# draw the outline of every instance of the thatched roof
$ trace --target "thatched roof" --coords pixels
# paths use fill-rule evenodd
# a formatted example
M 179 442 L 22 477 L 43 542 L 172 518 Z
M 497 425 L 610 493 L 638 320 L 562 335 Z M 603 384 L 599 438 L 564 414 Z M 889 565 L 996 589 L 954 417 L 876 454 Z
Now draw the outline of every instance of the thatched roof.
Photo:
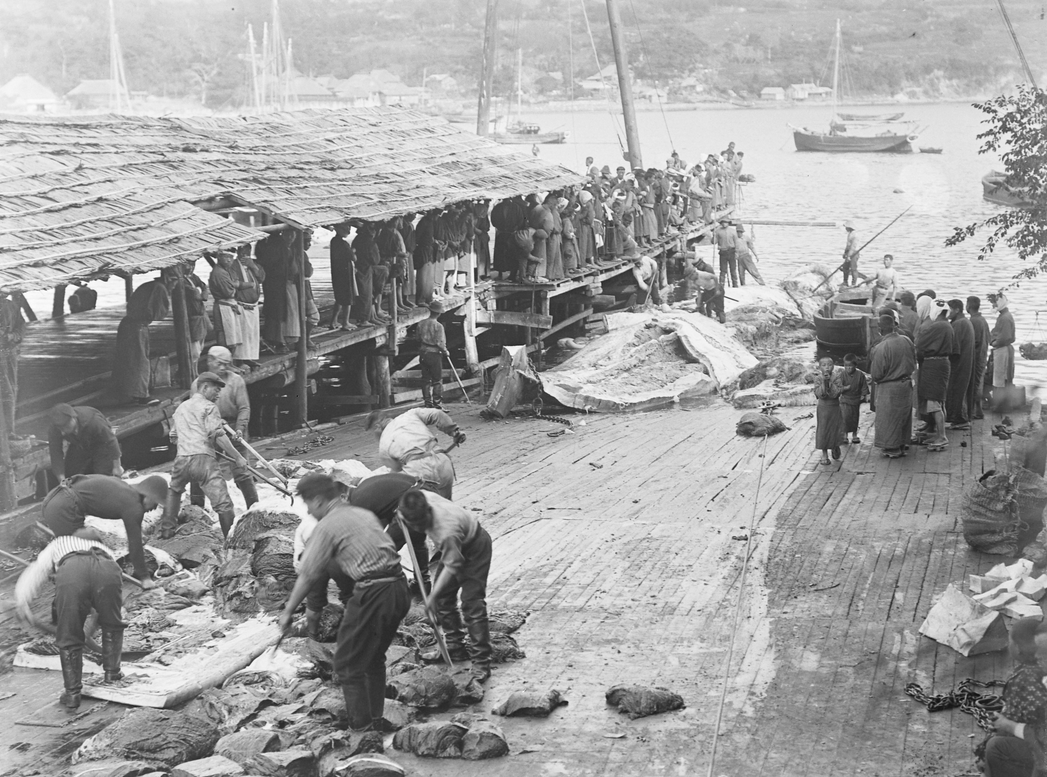
M 581 175 L 453 127 L 445 121 L 399 107 L 300 112 L 247 117 L 178 119 L 136 117 L 0 118 L 0 290 L 28 290 L 118 269 L 137 272 L 152 270 L 213 246 L 258 240 L 261 234 L 189 205 L 222 200 L 256 207 L 277 219 L 300 227 L 316 227 L 350 219 L 379 220 L 474 199 L 496 199 L 577 184 Z

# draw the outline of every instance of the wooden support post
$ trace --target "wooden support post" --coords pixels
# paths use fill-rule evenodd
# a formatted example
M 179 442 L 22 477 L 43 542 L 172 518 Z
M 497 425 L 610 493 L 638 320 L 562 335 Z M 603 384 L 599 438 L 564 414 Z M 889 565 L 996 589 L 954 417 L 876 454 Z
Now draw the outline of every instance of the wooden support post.
M 292 421 L 294 428 L 305 425 L 308 418 L 308 372 L 307 299 L 305 264 L 304 231 L 296 230 L 292 250 L 293 261 L 298 268 L 297 293 L 300 336 L 297 347 L 297 354 L 295 366 L 295 393 L 292 411 Z
M 465 356 L 468 370 L 470 374 L 475 375 L 479 373 L 479 362 L 476 338 L 476 295 L 475 272 L 476 255 L 474 250 L 469 250 L 468 259 L 469 297 L 466 302 L 465 309 L 464 334 Z
M 390 314 L 391 322 L 389 326 L 389 343 L 392 356 L 398 355 L 398 340 L 397 335 L 399 310 L 398 305 L 399 294 L 398 285 L 398 278 L 392 277 L 390 284 L 391 291 L 390 308 Z
M 7 511 L 14 509 L 16 505 L 16 497 L 14 473 L 14 466 L 12 460 L 9 435 L 15 432 L 14 428 L 9 428 L 5 408 L 9 406 L 15 407 L 15 397 L 6 396 L 9 389 L 7 380 L 0 380 L 0 390 L 3 394 L 0 398 L 0 510 Z M 5 365 L 0 365 L 0 369 L 6 369 Z M 13 358 L 18 358 L 16 353 Z
M 189 388 L 196 376 L 195 366 L 192 362 L 189 324 L 185 296 L 183 266 L 176 266 L 168 270 L 176 277 L 172 294 L 172 313 L 174 325 L 176 356 L 178 371 L 178 385 L 182 388 Z
M 384 353 L 377 353 L 372 356 L 375 373 L 375 393 L 378 397 L 378 403 L 380 408 L 385 408 L 390 407 L 392 399 L 392 392 L 391 379 L 389 367 L 389 357 Z
M 54 287 L 54 292 L 51 316 L 52 320 L 64 316 L 65 297 L 67 288 L 65 284 L 60 284 Z
M 33 309 L 22 292 L 18 292 L 13 295 L 14 300 L 19 304 L 21 310 L 25 312 L 28 322 L 36 322 L 38 319 Z
M 133 283 L 132 276 L 128 274 L 124 276 L 125 288 L 125 304 L 130 301 L 133 291 Z

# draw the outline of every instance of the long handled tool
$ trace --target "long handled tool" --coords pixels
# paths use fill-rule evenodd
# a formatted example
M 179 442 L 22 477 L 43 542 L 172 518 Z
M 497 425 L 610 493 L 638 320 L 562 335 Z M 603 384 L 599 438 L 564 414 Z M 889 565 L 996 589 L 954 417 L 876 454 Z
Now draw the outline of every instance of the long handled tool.
M 425 594 L 422 570 L 410 537 L 409 531 L 403 519 L 397 514 L 396 518 L 408 549 L 415 575 L 419 588 L 422 593 L 426 616 L 434 633 L 439 651 L 449 668 L 453 670 L 454 666 L 441 628 L 431 613 L 428 606 L 428 599 Z
M 286 486 L 288 481 L 279 471 L 242 437 L 238 439 L 238 433 L 227 424 L 222 424 L 227 435 L 233 440 L 239 443 L 271 472 L 282 483 Z
M 913 206 L 911 205 L 878 232 L 864 244 L 855 253 L 859 253 L 865 248 L 909 211 Z M 831 273 L 817 286 L 812 290 L 812 294 L 817 291 L 830 280 L 831 277 L 844 268 L 849 260 L 845 260 L 838 268 Z
M 471 404 L 472 403 L 455 367 L 448 352 L 444 351 L 446 357 L 453 375 L 465 399 L 466 403 Z
M 2 550 L 0 550 L 0 555 L 28 567 L 32 563 L 18 556 Z M 142 582 L 139 580 L 125 573 L 121 572 L 121 576 L 126 580 L 142 588 Z M 41 524 L 37 523 L 37 525 L 43 529 L 47 529 Z M 54 537 L 55 536 L 52 532 L 50 536 Z
M 262 482 L 281 492 L 290 498 L 293 504 L 294 494 L 279 482 L 275 482 L 267 477 L 263 473 L 249 465 L 244 466 L 250 474 L 261 482 Z M 236 462 L 233 458 L 218 450 L 218 455 L 230 462 Z

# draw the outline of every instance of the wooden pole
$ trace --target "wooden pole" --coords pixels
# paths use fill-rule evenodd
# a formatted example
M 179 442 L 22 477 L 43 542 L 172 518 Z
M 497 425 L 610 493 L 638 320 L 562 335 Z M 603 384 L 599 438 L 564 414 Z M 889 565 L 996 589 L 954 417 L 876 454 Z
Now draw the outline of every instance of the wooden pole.
M 125 304 L 130 301 L 133 291 L 133 283 L 132 276 L 128 274 L 124 276 L 125 288 Z
M 298 311 L 299 319 L 300 337 L 298 342 L 295 369 L 295 390 L 296 394 L 292 412 L 292 421 L 295 428 L 305 425 L 308 417 L 308 376 L 307 297 L 305 271 L 304 231 L 296 230 L 292 250 L 292 257 L 298 269 L 297 291 L 299 307 Z
M 465 355 L 467 366 L 472 375 L 478 375 L 480 370 L 476 337 L 476 316 L 475 251 L 470 250 L 468 257 L 469 296 L 466 302 L 466 314 L 464 324 L 464 333 Z
M 631 88 L 631 78 L 629 67 L 628 53 L 625 46 L 620 13 L 618 7 L 617 0 L 606 0 L 612 44 L 614 52 L 623 111 L 629 159 L 631 169 L 643 168 L 636 117 Z
M 482 55 L 478 102 L 477 131 L 477 136 L 487 136 L 489 132 L 491 98 L 495 61 L 497 29 L 497 14 L 498 0 L 487 0 L 484 41 Z
M 375 370 L 375 392 L 379 398 L 379 408 L 387 408 L 391 406 L 391 377 L 389 367 L 389 357 L 384 352 L 380 352 L 373 355 L 373 362 Z
M 60 284 L 54 287 L 54 292 L 51 319 L 63 317 L 64 311 L 66 288 L 66 284 Z
M 4 409 L 9 402 L 13 405 L 16 398 L 4 396 L 0 402 L 0 510 L 9 511 L 16 507 L 16 497 L 14 473 L 9 436 L 16 430 L 8 427 L 8 420 Z M 7 381 L 0 381 L 0 389 L 7 393 Z M 0 369 L 5 368 L 0 364 Z
M 175 282 L 172 294 L 172 312 L 174 324 L 176 355 L 180 388 L 189 388 L 195 377 L 195 366 L 192 362 L 188 317 L 185 296 L 184 280 L 185 276 L 183 266 L 175 266 L 168 271 L 175 275 Z

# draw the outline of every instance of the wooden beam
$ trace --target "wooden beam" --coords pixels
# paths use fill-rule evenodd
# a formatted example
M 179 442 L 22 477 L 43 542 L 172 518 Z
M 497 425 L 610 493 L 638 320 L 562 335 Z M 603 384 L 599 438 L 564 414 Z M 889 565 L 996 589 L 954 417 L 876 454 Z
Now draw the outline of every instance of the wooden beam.
M 368 358 L 373 359 L 375 374 L 375 389 L 379 398 L 378 403 L 380 408 L 385 408 L 390 406 L 392 399 L 392 390 L 389 369 L 389 357 L 381 354 L 376 354 Z
M 297 346 L 297 355 L 295 363 L 295 400 L 292 407 L 292 423 L 295 428 L 305 425 L 308 417 L 308 352 L 307 297 L 305 267 L 304 231 L 296 230 L 292 248 L 292 260 L 298 269 L 297 290 L 300 337 Z
M 544 340 L 558 333 L 564 329 L 578 322 L 588 318 L 593 312 L 592 308 L 586 308 L 585 310 L 569 317 L 560 322 L 546 332 L 542 332 L 539 336 L 540 339 Z
M 476 322 L 481 324 L 522 326 L 530 328 L 547 329 L 553 325 L 552 315 L 524 312 L 496 310 L 494 311 L 476 310 Z
M 59 284 L 54 287 L 53 298 L 52 311 L 51 318 L 57 318 L 64 316 L 64 312 L 66 288 L 66 284 Z
M 321 406 L 342 405 L 370 405 L 379 403 L 381 398 L 377 395 L 341 395 L 319 394 L 313 398 L 313 402 Z

